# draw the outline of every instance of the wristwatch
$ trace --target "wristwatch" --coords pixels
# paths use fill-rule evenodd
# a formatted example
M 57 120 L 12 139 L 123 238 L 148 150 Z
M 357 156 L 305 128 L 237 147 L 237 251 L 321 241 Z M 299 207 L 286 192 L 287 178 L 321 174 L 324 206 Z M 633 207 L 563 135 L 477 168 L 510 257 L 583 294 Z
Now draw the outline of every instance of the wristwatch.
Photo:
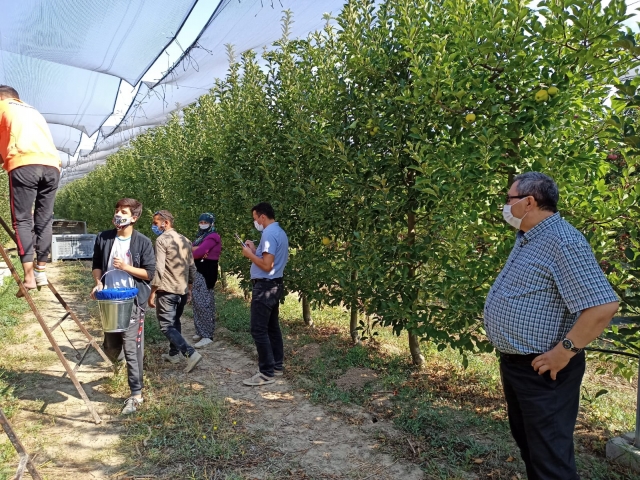
M 573 341 L 566 337 L 561 342 L 564 349 L 569 350 L 575 353 L 579 353 L 584 350 L 582 349 L 584 348 L 578 348 L 574 346 Z

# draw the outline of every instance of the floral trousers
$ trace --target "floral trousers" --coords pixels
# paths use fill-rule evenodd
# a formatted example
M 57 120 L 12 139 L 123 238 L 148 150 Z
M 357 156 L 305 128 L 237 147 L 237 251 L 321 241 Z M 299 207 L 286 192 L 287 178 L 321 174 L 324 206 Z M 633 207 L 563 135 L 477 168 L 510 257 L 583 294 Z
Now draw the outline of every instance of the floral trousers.
M 203 338 L 208 338 L 212 339 L 214 334 L 216 313 L 214 289 L 208 290 L 205 279 L 199 272 L 196 272 L 192 292 L 192 304 L 193 308 L 195 329 L 197 334 Z

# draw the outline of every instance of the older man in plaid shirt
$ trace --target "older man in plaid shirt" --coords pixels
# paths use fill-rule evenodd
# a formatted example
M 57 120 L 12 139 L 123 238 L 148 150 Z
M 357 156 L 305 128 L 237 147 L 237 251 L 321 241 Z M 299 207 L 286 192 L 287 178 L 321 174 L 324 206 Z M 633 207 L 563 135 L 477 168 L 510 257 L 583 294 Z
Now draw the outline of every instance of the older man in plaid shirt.
M 529 479 L 578 479 L 574 455 L 573 434 L 579 406 L 580 387 L 585 368 L 584 347 L 600 335 L 618 309 L 618 299 L 599 266 L 586 239 L 557 213 L 558 189 L 552 178 L 537 172 L 529 172 L 516 177 L 508 193 L 503 212 L 504 220 L 518 230 L 515 245 L 505 265 L 488 294 L 484 311 L 486 334 L 500 353 L 500 366 L 511 431 L 525 463 Z

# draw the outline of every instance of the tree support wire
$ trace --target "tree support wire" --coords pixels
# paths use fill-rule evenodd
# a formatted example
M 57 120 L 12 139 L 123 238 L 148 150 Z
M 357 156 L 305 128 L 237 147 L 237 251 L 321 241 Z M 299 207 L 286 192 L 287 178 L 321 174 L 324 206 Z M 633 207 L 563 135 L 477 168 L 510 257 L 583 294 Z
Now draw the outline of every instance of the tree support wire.
M 74 369 L 72 369 L 69 363 L 60 349 L 51 332 L 61 324 L 67 317 L 71 317 L 85 336 L 89 343 L 85 351 L 85 355 L 78 359 L 80 363 L 76 367 L 83 361 L 89 346 L 93 347 L 108 364 L 112 368 L 114 366 L 92 336 L 80 321 L 76 314 L 70 308 L 51 283 L 47 285 L 57 300 L 67 312 L 60 321 L 56 323 L 52 329 L 49 328 L 37 308 L 32 298 L 23 283 L 9 256 L 4 247 L 0 243 L 0 254 L 8 266 L 24 298 L 27 302 L 65 369 L 67 374 L 73 383 L 88 409 L 92 415 L 96 424 L 100 424 L 101 420 L 92 403 L 78 380 Z M 4 220 L 0 216 L 0 224 L 11 238 L 16 241 L 14 234 Z

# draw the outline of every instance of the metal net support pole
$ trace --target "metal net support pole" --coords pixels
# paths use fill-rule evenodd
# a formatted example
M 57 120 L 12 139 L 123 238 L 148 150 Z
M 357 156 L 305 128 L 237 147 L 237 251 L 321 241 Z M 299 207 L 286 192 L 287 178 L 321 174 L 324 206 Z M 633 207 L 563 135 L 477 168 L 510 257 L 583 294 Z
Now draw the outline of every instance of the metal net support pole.
M 640 355 L 638 358 L 639 362 L 638 366 L 639 370 L 637 394 L 636 411 L 636 420 L 635 433 L 634 446 L 640 449 Z

